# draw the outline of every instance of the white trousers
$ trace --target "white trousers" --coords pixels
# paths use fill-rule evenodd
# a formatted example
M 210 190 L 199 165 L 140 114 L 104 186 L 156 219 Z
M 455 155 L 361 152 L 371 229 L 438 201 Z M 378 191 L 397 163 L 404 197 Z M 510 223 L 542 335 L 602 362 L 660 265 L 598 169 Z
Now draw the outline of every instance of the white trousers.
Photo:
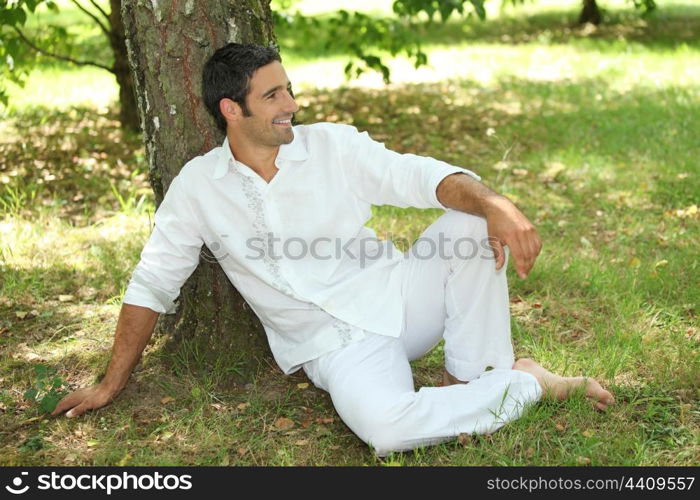
M 485 219 L 449 209 L 423 233 L 406 255 L 402 295 L 405 306 L 404 328 L 399 339 L 370 333 L 364 339 L 303 364 L 304 371 L 316 386 L 329 392 L 339 416 L 357 436 L 372 447 L 378 456 L 446 441 L 462 433 L 477 434 L 492 433 L 508 422 L 520 417 L 526 405 L 539 400 L 542 391 L 535 377 L 522 371 L 512 370 L 514 360 L 510 332 L 509 306 L 505 267 L 496 272 L 492 250 L 485 244 L 487 236 Z M 445 343 L 445 366 L 452 375 L 470 383 L 439 387 L 422 387 L 416 392 L 409 362 L 426 354 L 444 337 Z

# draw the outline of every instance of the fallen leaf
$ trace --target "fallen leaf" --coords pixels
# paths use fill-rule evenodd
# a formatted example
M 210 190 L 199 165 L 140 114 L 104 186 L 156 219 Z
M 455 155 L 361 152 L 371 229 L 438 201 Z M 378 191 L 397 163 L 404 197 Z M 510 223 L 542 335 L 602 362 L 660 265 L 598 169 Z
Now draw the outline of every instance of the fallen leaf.
M 23 320 L 26 318 L 29 313 L 24 311 L 19 311 L 15 312 L 15 315 L 18 319 Z
M 565 165 L 559 162 L 551 162 L 547 164 L 547 168 L 539 177 L 541 181 L 546 182 L 554 182 L 561 172 L 562 172 L 566 169 Z
M 294 444 L 298 446 L 306 446 L 308 444 L 308 440 L 296 440 Z
M 218 411 L 222 411 L 220 410 L 224 409 L 224 406 L 218 403 L 212 403 L 211 406 Z
M 236 406 L 237 410 L 242 411 L 249 407 L 250 407 L 250 403 L 241 403 Z
M 583 436 L 588 437 L 592 437 L 595 433 L 595 431 L 591 429 L 588 429 L 582 432 L 582 434 Z
M 86 444 L 89 447 L 94 447 L 98 445 L 99 443 L 99 441 L 95 440 L 88 440 Z
M 79 289 L 78 294 L 84 299 L 90 300 L 91 299 L 95 298 L 97 294 L 97 290 L 91 287 L 83 287 Z
M 556 430 L 560 432 L 564 432 L 566 429 L 567 428 L 563 425 L 558 423 L 555 425 Z
M 246 454 L 247 453 L 247 449 L 245 448 L 238 448 L 237 451 L 238 454 L 241 455 L 241 456 Z
M 132 457 L 131 455 L 127 453 L 117 464 L 118 466 L 123 467 L 125 466 Z
M 170 396 L 165 396 L 160 400 L 161 404 L 165 404 L 164 405 L 174 401 L 176 399 Z
M 69 295 L 68 294 L 64 295 L 60 295 L 58 296 L 58 300 L 61 302 L 69 302 L 74 301 L 75 297 L 73 295 Z
M 472 440 L 472 438 L 470 434 L 466 433 L 460 433 L 457 438 L 458 441 L 461 445 L 466 446 L 470 444 Z
M 298 383 L 297 386 L 298 389 L 307 389 L 309 386 L 309 384 L 307 383 Z
M 577 459 L 578 466 L 579 465 L 590 465 L 591 463 L 591 459 L 587 457 L 579 456 Z
M 329 448 L 334 451 L 340 449 L 340 446 L 338 445 L 331 445 Z
M 300 421 L 300 425 L 304 428 L 307 428 L 312 424 L 313 420 L 312 418 L 308 417 L 303 419 Z
M 330 417 L 317 417 L 315 421 L 318 423 L 325 424 L 330 424 L 334 422 L 334 418 Z
M 281 430 L 287 430 L 293 428 L 295 424 L 294 423 L 293 421 L 285 417 L 279 417 L 275 422 L 275 427 L 276 427 Z
M 633 257 L 629 260 L 628 265 L 629 267 L 638 268 L 641 264 L 641 263 L 640 259 L 636 257 Z
M 162 440 L 168 440 L 173 437 L 174 433 L 175 432 L 169 431 L 167 431 L 163 433 L 158 437 Z
M 667 265 L 669 261 L 664 259 L 657 262 L 656 261 L 655 268 L 657 268 L 662 267 Z
M 318 425 L 316 429 L 316 431 L 319 435 L 323 436 L 332 434 L 332 431 L 325 426 L 323 425 Z

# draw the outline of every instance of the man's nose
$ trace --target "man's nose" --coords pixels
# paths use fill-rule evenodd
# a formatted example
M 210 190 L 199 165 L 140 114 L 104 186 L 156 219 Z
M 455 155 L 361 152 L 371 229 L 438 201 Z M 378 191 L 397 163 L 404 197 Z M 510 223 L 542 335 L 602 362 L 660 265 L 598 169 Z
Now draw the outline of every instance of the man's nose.
M 293 95 L 288 91 L 286 92 L 287 96 L 287 99 L 285 103 L 285 111 L 292 113 L 296 113 L 299 109 L 299 107 Z

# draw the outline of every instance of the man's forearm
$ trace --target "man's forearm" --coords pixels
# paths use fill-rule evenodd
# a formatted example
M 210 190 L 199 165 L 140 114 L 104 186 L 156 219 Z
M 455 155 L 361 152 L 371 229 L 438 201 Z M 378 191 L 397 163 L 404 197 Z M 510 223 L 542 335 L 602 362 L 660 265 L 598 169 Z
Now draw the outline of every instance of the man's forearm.
M 144 349 L 151 337 L 159 314 L 149 308 L 127 304 L 124 304 L 119 315 L 111 358 L 106 374 L 101 383 L 118 393 L 126 384 Z
M 487 224 L 487 231 L 496 259 L 496 269 L 500 269 L 505 262 L 503 246 L 509 246 L 518 275 L 524 279 L 533 267 L 535 261 L 541 250 L 542 244 L 535 228 L 513 203 L 504 196 L 498 194 L 470 176 L 460 173 L 456 173 L 447 176 L 440 182 L 436 190 L 437 198 L 444 206 L 486 218 Z
M 455 173 L 445 177 L 439 184 L 436 191 L 437 199 L 446 207 L 458 210 L 475 215 L 486 217 L 493 202 L 503 198 L 503 197 L 469 175 L 461 173 Z

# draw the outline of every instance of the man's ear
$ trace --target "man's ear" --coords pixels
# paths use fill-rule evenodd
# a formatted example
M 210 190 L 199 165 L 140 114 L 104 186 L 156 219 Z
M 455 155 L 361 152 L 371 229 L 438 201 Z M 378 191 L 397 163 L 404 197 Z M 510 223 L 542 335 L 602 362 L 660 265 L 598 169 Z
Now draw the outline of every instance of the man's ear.
M 231 99 L 227 98 L 222 98 L 219 102 L 219 107 L 220 111 L 226 120 L 228 122 L 233 121 L 237 121 L 242 115 L 242 111 L 240 105 L 236 102 Z

